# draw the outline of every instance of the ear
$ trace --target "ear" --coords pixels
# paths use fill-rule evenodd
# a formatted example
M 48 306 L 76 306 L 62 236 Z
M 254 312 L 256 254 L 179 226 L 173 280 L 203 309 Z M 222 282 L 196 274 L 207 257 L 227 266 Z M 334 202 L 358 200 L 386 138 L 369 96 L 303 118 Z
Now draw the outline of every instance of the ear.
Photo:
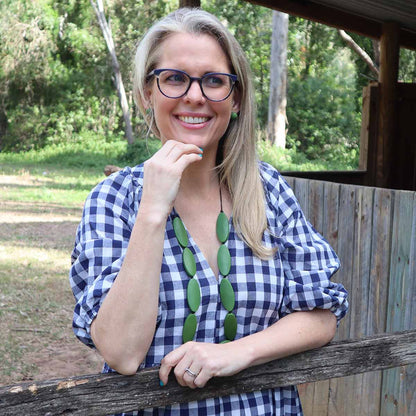
M 239 91 L 235 90 L 233 92 L 232 111 L 234 112 L 237 113 L 240 111 L 240 95 Z
M 152 105 L 153 95 L 153 83 L 151 82 L 147 82 L 144 86 L 144 96 L 143 105 L 146 110 L 150 109 L 154 106 Z
M 146 88 L 145 91 L 145 100 L 143 101 L 143 105 L 146 110 L 152 108 L 152 93 L 151 88 Z

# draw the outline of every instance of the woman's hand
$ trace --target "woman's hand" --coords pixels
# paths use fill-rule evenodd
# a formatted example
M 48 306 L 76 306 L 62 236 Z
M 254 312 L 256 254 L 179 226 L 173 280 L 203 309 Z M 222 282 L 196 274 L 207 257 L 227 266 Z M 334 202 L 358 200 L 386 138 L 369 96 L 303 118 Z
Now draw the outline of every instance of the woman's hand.
M 169 140 L 164 144 L 160 150 L 144 163 L 144 175 L 143 192 L 141 204 L 149 204 L 153 212 L 167 217 L 171 211 L 178 192 L 182 175 L 185 169 L 191 164 L 201 160 L 201 149 L 195 145 L 191 144 L 186 144 L 173 140 Z
M 328 310 L 315 309 L 310 311 L 294 312 L 282 318 L 266 329 L 231 342 L 223 344 L 217 344 L 193 342 L 186 343 L 166 355 L 162 361 L 159 373 L 160 380 L 166 385 L 170 371 L 174 368 L 174 373 L 180 385 L 192 387 L 204 387 L 210 378 L 233 375 L 247 368 L 325 345 L 332 340 L 336 329 L 336 319 L 334 314 Z
M 230 376 L 235 374 L 249 366 L 248 356 L 247 352 L 240 348 L 238 343 L 233 342 L 222 344 L 218 344 L 194 342 L 187 342 L 165 356 L 162 360 L 159 375 L 161 381 L 166 385 L 168 381 L 169 374 L 173 368 L 177 380 L 180 385 L 192 388 L 198 387 L 203 388 L 212 377 Z

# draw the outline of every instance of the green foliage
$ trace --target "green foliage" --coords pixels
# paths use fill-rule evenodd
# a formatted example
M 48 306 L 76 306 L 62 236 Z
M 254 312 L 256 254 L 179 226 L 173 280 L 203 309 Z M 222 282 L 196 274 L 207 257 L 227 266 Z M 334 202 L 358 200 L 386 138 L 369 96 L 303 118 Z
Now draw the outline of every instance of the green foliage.
M 2 70 L 0 74 L 0 149 L 18 151 L 42 148 L 48 144 L 77 141 L 86 130 L 116 138 L 122 134 L 121 116 L 111 79 L 111 70 L 108 65 L 105 46 L 100 31 L 96 26 L 91 6 L 74 2 L 55 2 L 44 0 L 36 2 L 23 1 L 17 2 L 21 7 L 8 9 L 2 2 L 0 9 L 2 17 L 1 36 L 3 41 L 0 46 L 0 66 Z
M 288 50 L 288 71 L 287 114 L 288 124 L 287 147 L 302 153 L 310 160 L 326 160 L 330 164 L 335 166 L 357 166 L 359 154 L 359 136 L 361 120 L 361 93 L 357 94 L 357 71 L 349 49 L 342 47 L 336 30 L 323 25 L 297 18 L 290 18 L 290 32 Z
M 412 50 L 401 49 L 400 52 L 399 80 L 403 82 L 407 82 L 414 83 L 416 82 L 416 51 Z
M 240 43 L 248 58 L 253 72 L 259 123 L 260 127 L 265 127 L 267 123 L 268 109 L 269 82 L 270 62 L 270 48 L 272 28 L 272 10 L 267 8 L 261 7 L 248 2 L 233 0 L 211 0 L 201 2 L 202 8 L 216 15 L 221 21 L 225 22 L 228 28 Z
M 263 139 L 258 141 L 257 146 L 257 150 L 260 160 L 264 161 L 270 164 L 280 171 L 314 171 L 337 170 L 350 170 L 355 168 L 355 165 L 344 160 L 340 161 L 336 161 L 325 159 L 321 159 L 309 160 L 305 155 L 294 148 L 288 149 L 284 149 L 273 146 L 268 140 Z
M 38 149 L 91 147 L 92 137 L 100 145 L 113 143 L 117 150 L 124 137 L 124 123 L 112 78 L 112 70 L 107 48 L 90 2 L 74 0 L 1 0 L 0 6 L 0 151 L 29 151 Z M 287 145 L 293 151 L 304 153 L 309 160 L 328 160 L 332 163 L 345 162 L 349 165 L 357 164 L 362 88 L 374 76 L 356 54 L 350 52 L 334 28 L 290 16 L 288 47 L 288 128 Z M 246 2 L 231 0 L 201 0 L 202 7 L 218 16 L 240 42 L 251 64 L 255 86 L 259 128 L 264 131 L 267 125 L 270 70 L 270 53 L 272 10 Z M 134 108 L 131 92 L 131 71 L 135 45 L 152 23 L 178 7 L 178 0 L 108 0 L 104 2 L 106 16 L 110 20 L 117 53 L 132 113 Z M 399 78 L 406 82 L 416 82 L 416 55 L 414 51 L 401 50 Z M 120 152 L 120 160 L 132 162 L 141 160 L 143 142 L 139 141 L 124 154 Z M 354 40 L 373 57 L 373 45 L 370 39 L 352 34 Z M 142 137 L 147 133 L 142 120 L 132 116 L 133 126 L 136 137 Z
M 103 136 L 96 134 L 83 132 L 78 137 L 77 141 L 56 143 L 50 144 L 38 150 L 32 149 L 26 152 L 17 153 L 13 152 L 0 152 L 0 163 L 22 163 L 30 165 L 41 165 L 45 166 L 52 165 L 60 166 L 64 168 L 81 168 L 85 169 L 94 168 L 102 171 L 105 165 L 110 164 L 119 165 L 125 164 L 125 157 L 127 146 L 127 142 L 123 139 L 107 141 Z
M 122 161 L 127 165 L 133 166 L 142 163 L 146 160 L 150 158 L 154 153 L 160 149 L 161 145 L 159 140 L 149 138 L 144 140 L 143 139 L 137 140 L 132 144 L 128 146 L 126 152 L 122 156 Z

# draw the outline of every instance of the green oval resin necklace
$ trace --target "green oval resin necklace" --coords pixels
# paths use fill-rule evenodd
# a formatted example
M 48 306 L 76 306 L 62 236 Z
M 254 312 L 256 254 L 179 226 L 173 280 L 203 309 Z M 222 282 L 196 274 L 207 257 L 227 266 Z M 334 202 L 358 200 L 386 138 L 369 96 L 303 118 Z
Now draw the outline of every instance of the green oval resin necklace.
M 231 268 L 231 256 L 228 248 L 225 243 L 227 242 L 229 235 L 229 222 L 227 217 L 223 210 L 221 188 L 220 189 L 220 212 L 217 218 L 216 225 L 216 234 L 218 239 L 221 244 L 217 253 L 217 262 L 220 273 L 223 277 L 220 284 L 220 295 L 221 303 L 228 312 L 224 321 L 224 333 L 226 338 L 222 343 L 234 340 L 237 332 L 237 320 L 233 311 L 235 304 L 235 293 L 232 286 L 227 277 Z M 187 300 L 188 306 L 191 311 L 185 320 L 182 334 L 183 344 L 194 339 L 197 327 L 197 319 L 195 313 L 199 308 L 201 301 L 201 292 L 199 283 L 195 276 L 196 274 L 196 262 L 194 256 L 188 246 L 189 242 L 188 235 L 182 221 L 178 215 L 173 220 L 173 226 L 175 235 L 179 244 L 183 248 L 182 256 L 182 260 L 185 271 L 190 278 L 187 287 Z

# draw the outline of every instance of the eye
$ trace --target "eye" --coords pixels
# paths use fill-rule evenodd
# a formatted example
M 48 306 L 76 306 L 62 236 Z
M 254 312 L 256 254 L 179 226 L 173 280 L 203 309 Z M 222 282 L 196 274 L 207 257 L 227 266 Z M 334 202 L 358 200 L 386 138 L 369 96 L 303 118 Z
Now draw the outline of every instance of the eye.
M 226 76 L 219 74 L 210 74 L 208 75 L 203 77 L 203 85 L 211 88 L 216 88 L 224 86 L 227 83 Z
M 164 73 L 163 71 L 161 78 L 162 82 L 173 85 L 177 85 L 185 83 L 187 83 L 187 76 L 184 74 L 180 72 L 170 71 L 165 71 Z

